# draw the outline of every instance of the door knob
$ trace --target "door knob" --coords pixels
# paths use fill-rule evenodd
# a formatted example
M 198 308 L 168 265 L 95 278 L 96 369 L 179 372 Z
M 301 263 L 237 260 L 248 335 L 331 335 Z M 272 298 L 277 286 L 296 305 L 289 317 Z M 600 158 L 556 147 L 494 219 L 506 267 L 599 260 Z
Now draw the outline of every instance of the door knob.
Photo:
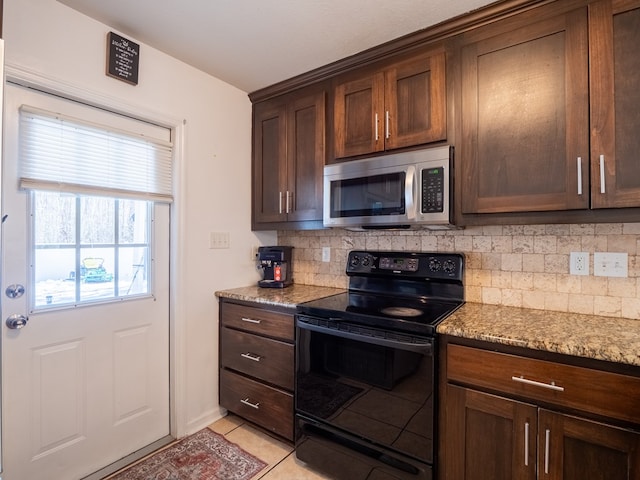
M 11 314 L 6 320 L 6 326 L 10 329 L 20 329 L 27 325 L 28 317 L 18 314 Z

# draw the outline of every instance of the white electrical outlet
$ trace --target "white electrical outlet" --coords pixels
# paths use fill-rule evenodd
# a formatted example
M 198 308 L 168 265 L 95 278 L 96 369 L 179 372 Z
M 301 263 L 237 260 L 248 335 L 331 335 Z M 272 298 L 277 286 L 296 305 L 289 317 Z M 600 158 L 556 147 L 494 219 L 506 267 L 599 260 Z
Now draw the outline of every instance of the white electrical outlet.
M 604 253 L 596 252 L 594 255 L 594 276 L 620 277 L 628 277 L 628 253 Z
M 589 275 L 589 252 L 570 252 L 570 274 L 575 275 Z
M 330 262 L 331 258 L 331 251 L 330 247 L 322 247 L 322 262 Z

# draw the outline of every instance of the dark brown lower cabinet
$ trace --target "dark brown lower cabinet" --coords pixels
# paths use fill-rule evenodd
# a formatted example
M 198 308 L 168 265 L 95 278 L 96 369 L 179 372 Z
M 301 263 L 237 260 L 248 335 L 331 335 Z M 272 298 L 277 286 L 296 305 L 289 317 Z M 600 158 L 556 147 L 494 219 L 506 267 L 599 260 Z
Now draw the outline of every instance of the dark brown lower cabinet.
M 290 309 L 247 304 L 238 304 L 222 298 L 220 306 L 220 359 L 219 400 L 221 406 L 261 427 L 290 441 L 294 439 L 294 401 L 293 397 L 294 381 L 294 310 Z
M 640 480 L 640 433 L 580 418 L 538 408 L 533 405 L 457 386 L 448 386 L 447 402 L 449 410 L 445 448 L 447 452 L 446 476 L 440 478 L 474 480 L 530 480 L 539 479 L 590 480 Z
M 538 416 L 539 431 L 538 438 L 539 478 L 578 480 L 598 479 L 607 480 L 640 480 L 640 433 L 615 427 L 605 424 L 541 409 Z
M 447 386 L 447 418 L 445 446 L 447 463 L 445 467 L 446 476 L 439 478 L 475 480 L 532 480 L 536 478 L 535 449 L 537 409 L 531 405 L 473 390 L 456 386 Z
M 445 343 L 442 358 L 445 370 L 441 408 L 442 416 L 440 455 L 442 462 L 438 477 L 443 480 L 640 480 L 640 412 L 633 405 L 640 406 L 640 376 L 623 374 L 499 352 L 486 349 Z

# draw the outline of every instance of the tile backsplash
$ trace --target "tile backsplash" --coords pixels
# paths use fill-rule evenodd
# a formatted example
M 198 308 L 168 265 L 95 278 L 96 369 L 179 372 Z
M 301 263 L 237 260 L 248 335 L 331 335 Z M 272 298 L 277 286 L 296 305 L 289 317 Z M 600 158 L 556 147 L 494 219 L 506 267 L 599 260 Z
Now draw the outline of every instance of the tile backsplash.
M 471 227 L 459 230 L 433 231 L 397 231 L 357 232 L 340 229 L 308 231 L 278 231 L 279 245 L 290 245 L 294 247 L 294 283 L 346 288 L 348 283 L 344 270 L 348 251 L 353 249 L 452 252 L 463 252 L 466 259 L 465 285 L 467 301 L 548 310 L 640 319 L 640 223 L 614 223 L 608 224 L 534 225 Z M 622 252 L 628 254 L 628 278 L 594 276 L 594 252 Z M 589 276 L 578 276 L 569 274 L 570 252 L 589 252 Z M 322 262 L 322 247 L 330 247 L 331 262 Z

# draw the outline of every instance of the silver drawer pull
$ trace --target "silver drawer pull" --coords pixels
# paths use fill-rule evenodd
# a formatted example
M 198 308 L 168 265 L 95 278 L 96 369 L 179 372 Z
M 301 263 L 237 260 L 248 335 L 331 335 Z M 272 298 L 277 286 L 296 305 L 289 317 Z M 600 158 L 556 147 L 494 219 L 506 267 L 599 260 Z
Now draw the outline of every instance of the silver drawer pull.
M 549 384 L 532 380 L 527 379 L 522 376 L 518 377 L 516 376 L 512 376 L 512 380 L 517 382 L 548 389 L 561 392 L 564 391 L 564 387 L 558 386 L 553 382 Z
M 260 324 L 261 322 L 261 320 L 252 319 L 250 318 L 242 317 L 241 320 L 245 322 L 257 324 Z
M 245 353 L 240 354 L 241 357 L 257 362 L 260 362 L 261 358 L 261 356 L 253 354 L 249 352 Z
M 246 405 L 255 409 L 259 409 L 259 402 L 255 403 L 255 404 L 250 402 L 248 397 L 245 399 L 240 400 L 241 402 L 242 403 Z

